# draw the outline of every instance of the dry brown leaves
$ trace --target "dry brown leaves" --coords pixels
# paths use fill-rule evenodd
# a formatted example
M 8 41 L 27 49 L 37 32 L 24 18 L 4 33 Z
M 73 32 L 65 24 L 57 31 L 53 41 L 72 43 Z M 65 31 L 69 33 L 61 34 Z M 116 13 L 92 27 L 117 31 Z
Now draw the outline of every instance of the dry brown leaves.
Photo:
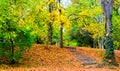
M 63 48 L 63 49 L 57 46 L 50 46 L 50 44 L 47 48 L 46 45 L 42 44 L 44 45 L 38 45 L 36 44 L 32 46 L 32 48 L 26 50 L 25 53 L 24 60 L 21 64 L 17 66 L 17 64 L 15 67 L 11 67 L 8 65 L 0 65 L 1 66 L 3 66 L 3 69 L 0 69 L 0 71 L 118 71 L 116 70 L 112 70 L 105 68 L 95 68 L 94 66 L 92 67 L 85 67 L 80 64 L 80 62 L 78 62 L 75 56 L 73 56 L 72 52 L 71 52 L 65 48 Z M 89 56 L 93 57 L 99 62 L 101 61 L 103 56 L 102 53 L 105 51 L 103 50 L 89 48 L 85 47 L 87 48 L 80 47 L 82 48 L 77 48 L 76 51 L 81 52 L 84 54 L 88 55 Z M 120 60 L 120 51 L 115 51 L 117 63 L 118 62 L 119 64 Z
M 79 66 L 81 64 L 76 64 L 77 62 L 75 57 L 66 49 L 61 49 L 60 47 L 56 46 L 48 46 L 48 47 L 45 45 L 35 45 L 29 50 L 27 50 L 24 58 L 24 62 L 23 62 L 26 66 L 35 67 L 43 66 L 46 67 L 64 67 L 73 66 L 77 66 L 75 65 Z

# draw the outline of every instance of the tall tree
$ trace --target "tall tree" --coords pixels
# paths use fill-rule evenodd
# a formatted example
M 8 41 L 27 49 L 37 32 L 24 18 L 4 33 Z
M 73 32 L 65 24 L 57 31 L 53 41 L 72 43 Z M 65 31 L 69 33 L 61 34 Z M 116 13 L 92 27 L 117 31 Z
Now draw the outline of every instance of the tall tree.
M 61 20 L 60 25 L 60 47 L 63 48 L 63 24 L 64 24 Z M 61 0 L 58 0 L 60 8 L 59 11 L 60 16 L 61 16 Z M 60 17 L 60 18 L 61 18 L 62 17 Z
M 112 31 L 112 9 L 114 0 L 102 0 L 102 6 L 104 13 L 106 21 L 106 27 L 105 25 L 106 31 L 106 36 L 105 47 L 106 51 L 105 49 L 105 54 L 104 59 L 103 59 L 105 64 L 109 63 L 110 64 L 115 65 L 116 64 L 115 60 L 114 51 L 113 44 Z
M 32 18 L 31 16 L 29 19 L 30 14 L 28 17 L 29 12 L 27 11 L 28 9 L 32 10 L 31 9 L 27 7 L 31 7 L 27 4 L 29 3 L 32 4 L 32 3 L 28 1 L 24 1 L 20 0 L 19 1 L 13 0 L 12 1 L 6 0 L 2 1 L 0 0 L 1 11 L 0 13 L 1 17 L 0 15 L 1 20 L 0 21 L 0 25 L 3 27 L 0 27 L 0 39 L 1 37 L 3 41 L 1 42 L 0 43 L 0 52 L 2 52 L 2 55 L 6 56 L 6 59 L 7 57 L 9 61 L 10 59 L 10 63 L 13 64 L 16 62 L 20 62 L 23 54 L 22 52 L 25 50 L 24 46 L 31 46 L 29 45 L 33 44 L 34 40 L 33 35 L 34 35 L 32 29 L 32 23 L 29 22 L 32 22 L 30 18 Z
M 49 22 L 48 25 L 48 43 L 51 44 L 52 44 L 52 22 Z M 52 13 L 53 7 L 52 1 L 50 0 L 49 1 L 49 13 Z

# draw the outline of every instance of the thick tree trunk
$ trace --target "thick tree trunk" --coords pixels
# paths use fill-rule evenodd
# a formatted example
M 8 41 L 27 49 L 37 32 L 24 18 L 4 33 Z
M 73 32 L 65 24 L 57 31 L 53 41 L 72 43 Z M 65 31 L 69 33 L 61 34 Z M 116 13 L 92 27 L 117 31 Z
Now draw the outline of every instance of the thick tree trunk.
M 112 10 L 113 0 L 102 0 L 102 6 L 106 20 L 106 27 L 105 25 L 106 31 L 106 36 L 105 47 L 106 51 L 105 49 L 105 55 L 103 59 L 104 63 L 106 64 L 110 64 L 115 65 L 116 64 L 115 60 L 114 51 L 113 45 L 112 32 Z
M 60 47 L 63 48 L 63 24 L 61 24 L 60 31 Z

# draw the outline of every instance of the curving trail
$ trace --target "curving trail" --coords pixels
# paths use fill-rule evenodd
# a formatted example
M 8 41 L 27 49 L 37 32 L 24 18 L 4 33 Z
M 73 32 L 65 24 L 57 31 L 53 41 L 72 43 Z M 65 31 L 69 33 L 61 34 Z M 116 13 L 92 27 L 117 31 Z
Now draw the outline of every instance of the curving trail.
M 107 68 L 109 67 L 97 68 L 97 66 L 99 62 L 100 61 L 96 60 L 94 57 L 93 58 L 89 52 L 91 52 L 91 49 L 88 53 L 87 51 L 87 54 L 83 53 L 85 52 L 81 50 L 80 52 L 79 48 L 71 47 L 65 47 L 66 49 L 70 51 L 73 55 L 73 57 L 74 55 L 76 59 L 77 57 L 77 61 L 81 63 L 83 67 L 82 66 L 83 69 L 79 71 L 120 71 L 120 68 L 112 69 Z M 94 52 L 93 51 L 93 53 L 94 53 Z M 80 67 L 80 69 L 81 69 L 81 68 Z
M 72 47 L 66 47 L 66 49 L 68 49 L 71 53 L 72 51 L 72 53 L 83 66 L 90 68 L 95 68 L 95 67 L 97 63 L 97 61 L 93 58 L 91 56 L 85 55 L 85 54 L 81 52 L 76 50 L 76 48 Z

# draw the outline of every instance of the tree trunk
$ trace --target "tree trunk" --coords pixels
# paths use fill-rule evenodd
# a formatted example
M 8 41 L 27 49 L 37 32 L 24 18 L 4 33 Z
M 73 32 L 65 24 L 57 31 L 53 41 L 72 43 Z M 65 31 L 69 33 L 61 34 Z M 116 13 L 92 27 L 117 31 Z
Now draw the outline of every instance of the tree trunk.
M 11 55 L 12 61 L 11 59 L 11 64 L 15 64 L 14 55 L 14 44 L 13 46 L 14 42 L 13 44 L 13 39 L 10 39 L 11 45 Z
M 98 41 L 99 47 L 99 48 L 104 49 L 104 40 L 101 36 Z
M 113 45 L 112 32 L 112 10 L 113 0 L 102 0 L 102 6 L 104 13 L 106 21 L 106 27 L 105 25 L 106 31 L 106 36 L 105 47 L 106 51 L 105 49 L 105 55 L 103 59 L 103 60 L 106 66 L 106 64 L 116 65 L 114 64 L 116 64 L 115 60 L 114 51 Z
M 51 46 L 52 44 L 52 24 L 51 23 L 47 24 L 49 25 L 48 32 L 48 42 Z
M 60 47 L 63 48 L 63 24 L 61 24 L 60 31 Z
M 98 47 L 97 44 L 98 44 L 96 39 L 94 39 L 93 42 L 93 48 L 97 48 Z
M 48 24 L 48 44 L 52 45 L 52 23 L 50 21 Z M 53 9 L 53 7 L 50 3 L 49 5 L 49 13 L 51 13 Z
M 105 39 L 101 38 L 101 48 L 104 49 L 104 40 Z
M 60 47 L 63 48 L 63 24 L 65 23 L 59 22 L 61 23 L 60 30 Z M 61 0 L 58 0 L 59 4 L 60 7 L 61 5 L 60 6 Z M 61 16 L 61 9 L 59 9 L 59 13 Z

